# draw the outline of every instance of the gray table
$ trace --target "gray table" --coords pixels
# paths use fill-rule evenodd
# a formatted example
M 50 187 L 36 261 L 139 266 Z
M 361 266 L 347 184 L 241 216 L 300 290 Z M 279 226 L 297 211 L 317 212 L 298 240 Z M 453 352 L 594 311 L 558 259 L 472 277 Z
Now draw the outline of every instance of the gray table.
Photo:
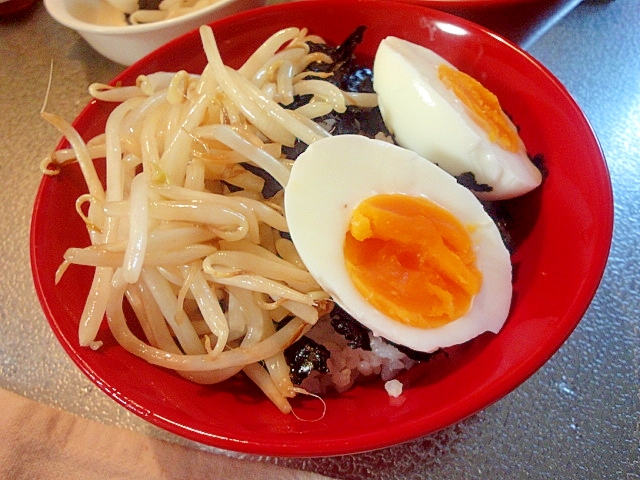
M 610 260 L 601 285 L 587 314 L 566 343 L 540 371 L 504 399 L 457 425 L 415 441 L 376 452 L 337 458 L 303 459 L 263 458 L 259 460 L 300 468 L 342 478 L 635 478 L 640 475 L 639 428 L 640 309 L 637 304 L 640 287 L 640 186 L 640 6 L 637 0 L 617 0 L 608 2 L 586 1 L 550 28 L 549 22 L 537 34 L 526 34 L 526 47 L 566 85 L 593 125 L 608 160 L 614 188 L 616 223 Z M 0 245 L 0 387 L 104 423 L 118 425 L 161 438 L 201 448 L 153 427 L 110 400 L 80 373 L 56 341 L 43 316 L 32 285 L 28 248 L 29 223 L 33 199 L 40 179 L 38 162 L 56 143 L 58 134 L 37 116 L 44 98 L 50 63 L 53 58 L 54 80 L 48 110 L 72 120 L 89 99 L 85 89 L 91 81 L 108 81 L 123 68 L 102 58 L 74 33 L 56 24 L 39 3 L 25 18 L 0 22 L 0 203 L 2 209 Z

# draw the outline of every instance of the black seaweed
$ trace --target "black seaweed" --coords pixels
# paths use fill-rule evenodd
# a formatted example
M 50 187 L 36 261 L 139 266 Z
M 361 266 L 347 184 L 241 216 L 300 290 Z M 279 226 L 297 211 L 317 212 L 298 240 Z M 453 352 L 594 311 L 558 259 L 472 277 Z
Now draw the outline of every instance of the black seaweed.
M 405 354 L 409 358 L 418 362 L 423 362 L 431 360 L 434 356 L 447 353 L 444 350 L 440 349 L 430 353 L 418 351 L 412 349 L 403 345 L 392 342 L 388 340 L 384 339 L 387 343 L 393 346 L 401 352 Z
M 327 362 L 331 354 L 328 349 L 307 337 L 303 337 L 286 349 L 284 353 L 286 361 L 290 368 L 290 376 L 291 380 L 294 384 L 299 385 L 307 378 L 312 371 L 318 371 L 322 373 L 329 373 Z
M 330 319 L 333 329 L 347 340 L 349 347 L 353 349 L 360 348 L 364 350 L 370 351 L 371 349 L 369 334 L 370 330 L 358 322 L 340 307 L 336 304 L 330 314 Z
M 355 50 L 362 41 L 366 26 L 358 26 L 337 48 L 326 44 L 317 44 L 309 42 L 310 52 L 321 52 L 326 54 L 332 58 L 333 63 L 315 62 L 309 65 L 307 69 L 312 72 L 327 73 L 333 73 L 327 80 L 342 89 L 348 91 L 373 92 L 372 76 L 369 69 L 362 68 L 356 64 Z
M 315 119 L 316 122 L 324 126 L 332 135 L 357 134 L 373 138 L 379 133 L 390 134 L 383 121 L 382 116 L 378 107 L 370 108 L 365 108 L 354 106 L 348 106 L 346 111 L 343 113 L 332 112 L 322 117 Z M 305 151 L 308 145 L 300 140 L 296 139 L 294 146 L 290 147 L 283 146 L 282 150 L 286 157 L 292 160 L 297 159 L 299 155 Z
M 332 112 L 318 119 L 318 123 L 327 125 L 331 135 L 354 134 L 359 134 L 372 138 L 381 132 L 390 135 L 388 131 L 378 107 L 370 108 L 365 108 L 353 106 L 348 106 L 346 111 L 341 114 Z
M 296 160 L 300 154 L 301 154 L 307 149 L 308 145 L 300 140 L 296 139 L 293 147 L 282 146 L 282 152 L 288 159 L 292 160 Z
M 472 191 L 479 192 L 490 192 L 494 189 L 490 185 L 486 184 L 482 184 L 478 183 L 473 172 L 465 172 L 455 177 L 457 182 L 468 189 Z
M 548 170 L 545 163 L 545 159 L 543 154 L 539 153 L 532 156 L 530 154 L 529 157 L 531 161 L 536 167 L 541 172 L 543 180 L 548 176 Z
M 243 168 L 262 178 L 265 182 L 262 190 L 262 194 L 265 199 L 269 199 L 279 191 L 282 189 L 281 185 L 268 173 L 263 169 L 248 163 L 241 163 Z M 227 184 L 231 191 L 239 190 L 239 188 L 234 186 L 230 184 Z
M 515 250 L 515 243 L 509 231 L 509 225 L 511 221 L 511 216 L 505 207 L 504 204 L 498 201 L 480 201 L 487 213 L 492 219 L 498 228 L 505 245 L 510 254 L 513 254 Z

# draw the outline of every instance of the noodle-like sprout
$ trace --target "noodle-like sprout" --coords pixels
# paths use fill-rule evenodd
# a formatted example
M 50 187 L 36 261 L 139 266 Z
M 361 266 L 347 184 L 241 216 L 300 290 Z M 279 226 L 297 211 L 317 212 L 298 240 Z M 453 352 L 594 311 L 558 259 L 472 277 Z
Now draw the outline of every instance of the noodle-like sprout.
M 72 126 L 44 109 L 41 116 L 55 126 L 71 145 L 45 158 L 42 169 L 60 171 L 71 160 L 78 161 L 89 191 L 78 199 L 77 209 L 90 234 L 91 246 L 69 248 L 57 273 L 56 283 L 71 264 L 95 266 L 95 273 L 78 329 L 80 345 L 100 348 L 99 330 L 105 316 L 113 336 L 129 352 L 201 384 L 218 383 L 242 371 L 285 413 L 292 411 L 287 399 L 304 391 L 292 384 L 283 352 L 329 311 L 330 300 L 302 264 L 292 242 L 281 235 L 289 230 L 283 212 L 283 192 L 264 198 L 262 191 L 265 181 L 254 169 L 261 169 L 284 188 L 289 178 L 290 161 L 281 154 L 283 145 L 292 146 L 295 138 L 310 143 L 329 134 L 311 119 L 331 111 L 342 112 L 350 104 L 374 105 L 375 97 L 345 93 L 322 79 L 310 79 L 303 72 L 310 62 L 331 62 L 325 54 L 310 53 L 306 41 L 321 42 L 321 38 L 308 36 L 306 29 L 289 28 L 276 33 L 254 52 L 238 71 L 223 65 L 211 28 L 203 26 L 200 31 L 208 63 L 201 75 L 161 72 L 140 76 L 134 86 L 91 85 L 90 92 L 96 100 L 118 103 L 107 120 L 106 131 L 85 143 Z M 132 333 L 124 317 L 123 302 L 127 299 L 144 335 L 144 340 Z M 310 105 L 293 112 L 279 105 L 292 103 L 294 95 L 311 95 Z M 106 158 L 106 189 L 102 186 L 92 161 Z

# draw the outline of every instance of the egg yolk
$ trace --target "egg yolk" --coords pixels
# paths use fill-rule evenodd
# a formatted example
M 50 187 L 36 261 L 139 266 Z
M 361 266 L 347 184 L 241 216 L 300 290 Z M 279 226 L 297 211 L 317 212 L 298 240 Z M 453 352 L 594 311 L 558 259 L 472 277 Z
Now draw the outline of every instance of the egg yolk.
M 371 305 L 394 320 L 419 328 L 432 328 L 444 325 L 465 314 L 469 309 L 473 298 L 480 288 L 483 277 L 476 267 L 472 241 L 466 228 L 448 211 L 425 198 L 399 194 L 383 194 L 367 198 L 355 209 L 345 238 L 344 251 L 347 270 L 355 286 Z
M 472 77 L 460 71 L 445 64 L 440 64 L 438 68 L 438 75 L 443 84 L 455 94 L 469 110 L 473 119 L 487 134 L 490 141 L 497 144 L 507 151 L 516 152 L 520 147 L 521 143 L 517 132 L 506 116 L 500 105 L 498 98 Z

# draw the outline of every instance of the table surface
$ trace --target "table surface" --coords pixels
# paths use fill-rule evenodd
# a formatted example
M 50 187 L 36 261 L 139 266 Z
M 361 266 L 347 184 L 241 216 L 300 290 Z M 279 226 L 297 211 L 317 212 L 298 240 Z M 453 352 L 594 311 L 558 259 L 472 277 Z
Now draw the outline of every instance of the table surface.
M 519 30 L 511 23 L 501 32 L 522 44 L 563 82 L 585 113 L 601 143 L 609 165 L 615 198 L 615 228 L 610 258 L 600 288 L 581 323 L 560 350 L 536 374 L 502 400 L 460 423 L 415 441 L 378 451 L 336 458 L 250 458 L 344 478 L 637 478 L 640 474 L 639 394 L 640 378 L 640 297 L 640 190 L 637 180 L 640 173 L 640 6 L 636 0 L 586 1 L 574 8 L 555 9 L 536 30 Z M 0 218 L 2 256 L 0 262 L 0 387 L 89 418 L 198 448 L 205 448 L 159 430 L 116 404 L 84 377 L 61 348 L 47 324 L 34 292 L 29 264 L 29 227 L 32 205 L 40 178 L 38 163 L 59 140 L 55 130 L 39 118 L 53 59 L 55 76 L 47 109 L 72 120 L 88 101 L 87 86 L 94 81 L 107 82 L 124 68 L 100 57 L 75 33 L 53 22 L 39 2 L 25 17 L 0 20 L 0 110 L 5 118 L 0 125 L 0 203 L 5 211 Z

